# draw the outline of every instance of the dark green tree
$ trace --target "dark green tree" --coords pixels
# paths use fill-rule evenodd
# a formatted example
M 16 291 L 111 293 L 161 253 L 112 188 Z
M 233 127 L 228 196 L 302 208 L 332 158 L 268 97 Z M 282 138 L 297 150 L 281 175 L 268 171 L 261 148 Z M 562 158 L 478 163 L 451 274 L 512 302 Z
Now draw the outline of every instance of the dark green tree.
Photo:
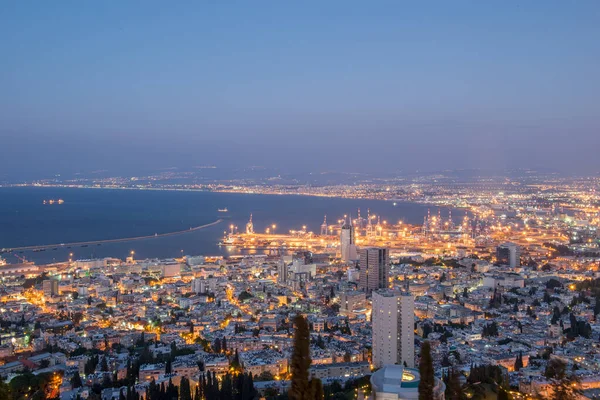
M 221 353 L 222 349 L 221 344 L 221 340 L 218 338 L 216 338 L 214 342 L 214 347 L 213 345 L 214 352 L 219 353 Z
M 419 396 L 419 400 L 430 400 L 434 398 L 433 394 L 434 384 L 435 386 L 434 377 L 433 363 L 432 361 L 431 350 L 429 341 L 425 341 L 422 346 L 421 349 L 420 361 L 419 366 L 420 380 L 418 388 Z
M 233 399 L 233 386 L 232 377 L 230 373 L 226 373 L 223 379 L 222 379 L 220 391 L 220 399 L 223 400 L 229 400 Z
M 561 359 L 553 358 L 548 363 L 544 374 L 546 378 L 552 382 L 553 393 L 550 399 L 553 400 L 574 400 L 578 398 L 580 393 L 579 386 L 579 379 L 574 375 L 568 375 L 566 365 Z
M 73 388 L 78 388 L 82 386 L 83 384 L 80 376 L 78 372 L 76 372 L 71 379 L 70 382 Z
M 235 371 L 241 371 L 242 369 L 239 357 L 238 351 L 236 348 L 234 356 L 231 362 L 230 363 L 230 367 Z
M 106 372 L 108 371 L 108 366 L 107 357 L 105 356 L 103 356 L 101 364 L 101 371 Z
M 311 364 L 311 360 L 309 351 L 310 341 L 310 336 L 308 323 L 302 315 L 298 314 L 294 319 L 295 330 L 294 337 L 293 349 L 290 366 L 291 374 L 291 385 L 288 394 L 290 400 L 313 400 L 313 394 L 309 379 L 309 368 Z
M 517 355 L 515 363 L 514 368 L 515 371 L 519 371 L 522 367 L 523 368 L 522 352 L 518 352 L 520 353 Z
M 169 382 L 165 389 L 165 395 L 164 399 L 169 400 L 178 400 L 179 396 L 177 387 L 173 384 L 171 379 L 169 379 Z
M 446 400 L 462 400 L 465 398 L 459 378 L 459 373 L 452 368 L 445 377 L 444 382 L 445 380 L 446 387 L 445 396 Z
M 182 377 L 180 384 L 180 388 L 179 399 L 182 400 L 192 400 L 192 396 L 190 387 L 190 383 L 188 379 L 186 377 Z
M 350 362 L 351 362 L 351 354 L 348 352 L 346 352 L 343 357 L 343 361 L 347 363 Z
M 320 379 L 316 378 L 312 378 L 310 381 L 311 390 L 313 394 L 313 398 L 316 400 L 322 400 L 324 397 L 324 392 L 322 383 Z

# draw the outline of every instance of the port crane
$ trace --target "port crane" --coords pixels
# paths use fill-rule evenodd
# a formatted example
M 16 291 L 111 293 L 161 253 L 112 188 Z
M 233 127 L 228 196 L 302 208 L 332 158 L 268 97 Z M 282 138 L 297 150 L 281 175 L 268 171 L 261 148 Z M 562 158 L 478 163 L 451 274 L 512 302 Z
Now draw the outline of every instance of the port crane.
M 19 254 L 13 253 L 11 254 L 18 259 L 21 263 L 26 263 L 28 262 L 26 258 L 18 255 Z

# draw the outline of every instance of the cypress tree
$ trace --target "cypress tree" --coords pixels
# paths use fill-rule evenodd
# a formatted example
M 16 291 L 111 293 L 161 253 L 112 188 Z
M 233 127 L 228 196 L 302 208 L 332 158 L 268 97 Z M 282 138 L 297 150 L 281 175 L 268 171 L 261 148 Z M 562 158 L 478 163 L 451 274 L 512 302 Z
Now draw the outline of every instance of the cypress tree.
M 168 386 L 166 392 L 166 398 L 169 400 L 178 400 L 179 396 L 178 390 L 177 388 L 172 382 L 171 378 L 170 377 Z
M 208 372 L 206 378 L 206 382 L 203 382 L 204 386 L 204 395 L 206 399 L 207 400 L 213 400 L 212 391 L 212 376 L 211 372 Z
M 219 395 L 219 390 L 218 383 L 215 372 L 213 371 L 211 375 L 209 371 L 209 377 L 210 377 L 209 381 L 207 397 L 207 400 L 217 400 Z
M 433 391 L 435 383 L 434 380 L 434 373 L 432 361 L 431 350 L 429 341 L 425 341 L 422 346 L 419 366 L 420 380 L 418 388 L 419 396 L 419 400 L 430 400 L 434 398 Z
M 101 371 L 106 372 L 108 371 L 108 366 L 107 359 L 106 355 L 104 356 L 103 356 L 101 364 Z
M 186 377 L 182 377 L 180 383 L 180 392 L 179 399 L 182 400 L 192 400 L 190 385 L 189 381 Z
M 291 386 L 288 393 L 290 400 L 313 400 L 313 395 L 309 381 L 309 369 L 311 362 L 309 350 L 310 342 L 310 336 L 308 324 L 306 320 L 302 315 L 298 314 L 294 319 L 294 324 L 296 328 L 294 335 L 293 351 L 290 364 L 291 368 Z
M 128 357 L 126 367 L 126 379 L 128 380 L 128 384 L 131 379 L 132 373 L 132 368 L 131 361 Z
M 244 400 L 250 400 L 254 399 L 257 395 L 257 391 L 256 391 L 254 386 L 253 377 L 252 373 L 249 373 L 248 376 L 248 381 L 249 381 L 248 385 L 250 388 L 250 393 L 248 398 Z
M 158 398 L 162 400 L 163 399 L 167 399 L 166 393 L 166 389 L 163 381 L 160 386 L 160 390 L 159 393 Z
M 240 400 L 251 400 L 253 395 L 251 385 L 252 384 L 250 376 L 245 374 L 240 375 L 243 377 L 242 381 L 242 385 L 240 393 Z
M 317 378 L 314 378 L 310 380 L 311 387 L 314 397 L 315 400 L 322 400 L 324 397 L 324 393 L 323 386 L 321 380 Z
M 78 388 L 82 386 L 83 384 L 80 376 L 78 372 L 77 371 L 71 379 L 71 381 L 70 381 L 73 388 Z
M 223 400 L 232 400 L 233 398 L 233 394 L 232 377 L 230 373 L 226 373 L 225 376 L 222 381 L 220 395 L 220 399 Z
M 515 371 L 519 371 L 522 367 L 523 368 L 522 352 L 518 352 L 520 353 L 517 355 L 515 363 L 514 368 Z
M 203 374 L 201 382 L 199 382 L 198 389 L 198 400 L 199 400 L 206 396 L 206 389 L 207 385 L 206 374 Z
M 448 400 L 464 400 L 464 394 L 462 390 L 462 387 L 460 382 L 458 373 L 453 369 L 451 369 L 445 379 L 446 387 L 445 398 Z
M 245 379 L 245 374 L 233 374 L 232 384 L 233 392 L 233 400 L 241 400 L 243 387 L 244 377 Z

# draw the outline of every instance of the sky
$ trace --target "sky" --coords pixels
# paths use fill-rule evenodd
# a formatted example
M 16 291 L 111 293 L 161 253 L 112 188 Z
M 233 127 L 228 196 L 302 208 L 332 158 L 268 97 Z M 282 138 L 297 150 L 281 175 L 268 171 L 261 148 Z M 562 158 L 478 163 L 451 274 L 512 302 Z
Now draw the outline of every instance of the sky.
M 203 1 L 1 1 L 0 3 L 0 177 L 35 177 L 105 169 L 115 174 L 127 174 L 142 170 L 207 165 L 235 167 L 262 166 L 289 171 L 337 171 L 378 173 L 461 168 L 547 168 L 567 173 L 598 173 L 600 169 L 600 1 L 481 1 Z

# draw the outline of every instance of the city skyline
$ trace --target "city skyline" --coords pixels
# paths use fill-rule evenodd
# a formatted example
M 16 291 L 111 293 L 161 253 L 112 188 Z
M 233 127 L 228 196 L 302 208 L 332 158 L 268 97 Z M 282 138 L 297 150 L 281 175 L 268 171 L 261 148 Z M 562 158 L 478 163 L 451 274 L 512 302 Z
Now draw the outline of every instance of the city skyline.
M 5 39 L 0 47 L 5 56 L 0 70 L 1 100 L 0 132 L 7 164 L 21 162 L 21 168 L 2 173 L 19 179 L 107 169 L 116 174 L 135 174 L 141 170 L 212 165 L 240 168 L 257 165 L 297 172 L 332 170 L 347 172 L 385 173 L 416 169 L 481 168 L 500 170 L 512 168 L 549 168 L 567 173 L 598 173 L 594 149 L 598 146 L 599 62 L 597 47 L 599 4 L 589 1 L 571 5 L 556 1 L 540 3 L 504 4 L 462 2 L 438 3 L 435 7 L 402 3 L 363 4 L 350 2 L 288 4 L 270 3 L 268 7 L 253 7 L 249 3 L 164 6 L 155 2 L 107 4 L 62 3 L 57 5 L 16 3 L 3 5 L 0 32 Z M 378 162 L 356 165 L 362 154 L 379 154 Z M 106 156 L 89 157 L 90 152 Z
M 423 2 L 380 1 L 228 2 L 86 2 L 67 0 L 60 2 L 7 2 L 0 4 L 0 158 L 0 399 L 88 400 L 565 400 L 600 399 L 600 101 L 600 1 L 489 2 L 466 0 Z

